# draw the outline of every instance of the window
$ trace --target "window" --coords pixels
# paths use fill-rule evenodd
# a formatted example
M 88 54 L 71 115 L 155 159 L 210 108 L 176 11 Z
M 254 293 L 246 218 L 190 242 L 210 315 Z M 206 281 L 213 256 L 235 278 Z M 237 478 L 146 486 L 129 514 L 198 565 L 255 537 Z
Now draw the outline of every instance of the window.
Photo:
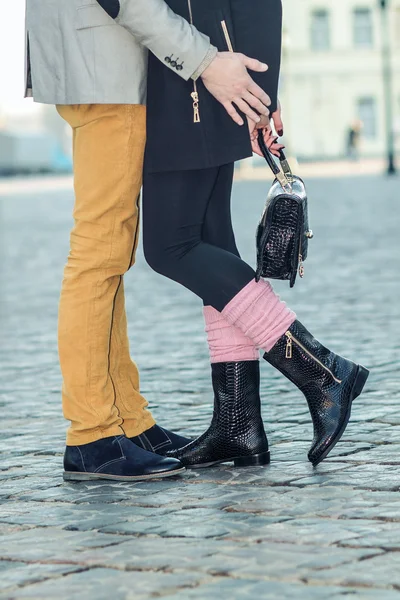
M 363 125 L 362 134 L 365 138 L 371 139 L 376 137 L 377 130 L 376 113 L 376 102 L 374 98 L 370 97 L 363 97 L 358 100 L 358 116 Z
M 354 46 L 360 48 L 371 48 L 373 45 L 373 30 L 372 13 L 369 8 L 356 8 L 353 13 L 353 24 Z
M 330 48 L 330 23 L 329 14 L 327 10 L 321 9 L 312 12 L 311 19 L 311 45 L 312 49 L 320 51 L 327 50 Z
M 394 41 L 396 45 L 400 45 L 400 6 L 396 6 L 395 9 L 394 26 L 395 32 Z

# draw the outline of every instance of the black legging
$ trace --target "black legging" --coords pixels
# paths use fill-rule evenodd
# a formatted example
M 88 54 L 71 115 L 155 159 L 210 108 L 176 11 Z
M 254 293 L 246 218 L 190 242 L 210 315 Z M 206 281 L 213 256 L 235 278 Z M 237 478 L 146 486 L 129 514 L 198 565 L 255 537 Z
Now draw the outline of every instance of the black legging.
M 205 305 L 211 305 L 220 312 L 232 298 L 255 277 L 254 270 L 241 259 L 237 249 L 231 221 L 231 196 L 234 164 L 229 164 L 221 167 L 199 170 L 145 174 L 143 190 L 143 225 L 144 251 L 147 262 L 155 271 L 183 285 L 200 297 Z

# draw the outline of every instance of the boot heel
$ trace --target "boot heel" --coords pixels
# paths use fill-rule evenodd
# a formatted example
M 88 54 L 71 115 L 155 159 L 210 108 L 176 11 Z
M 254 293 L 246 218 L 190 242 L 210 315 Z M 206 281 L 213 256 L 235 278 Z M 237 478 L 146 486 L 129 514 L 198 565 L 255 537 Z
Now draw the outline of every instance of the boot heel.
M 239 457 L 234 460 L 234 466 L 237 467 L 260 466 L 264 466 L 270 464 L 270 452 L 268 451 L 263 453 L 250 456 Z
M 369 370 L 362 366 L 358 366 L 358 371 L 353 388 L 354 399 L 358 397 L 361 393 L 369 376 Z

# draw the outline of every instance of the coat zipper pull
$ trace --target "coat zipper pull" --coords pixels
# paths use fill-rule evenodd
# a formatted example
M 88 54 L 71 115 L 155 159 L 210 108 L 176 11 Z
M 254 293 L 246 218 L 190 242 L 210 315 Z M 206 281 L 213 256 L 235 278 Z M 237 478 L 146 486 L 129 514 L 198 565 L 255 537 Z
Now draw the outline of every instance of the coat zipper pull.
M 292 359 L 293 353 L 293 347 L 292 336 L 290 332 L 288 330 L 285 335 L 286 335 L 287 338 L 286 349 L 285 355 L 286 359 Z
M 191 96 L 193 100 L 193 112 L 194 116 L 193 121 L 194 123 L 198 123 L 200 122 L 199 103 L 198 92 L 194 90 L 191 94 Z
M 227 21 L 223 20 L 221 21 L 221 25 L 225 39 L 227 46 L 229 52 L 234 52 L 233 46 L 231 40 L 226 22 Z
M 199 103 L 199 99 L 196 81 L 193 81 L 193 91 L 191 94 L 193 101 L 193 123 L 200 123 Z M 190 25 L 194 25 L 193 13 L 192 8 L 191 0 L 187 0 L 188 6 Z

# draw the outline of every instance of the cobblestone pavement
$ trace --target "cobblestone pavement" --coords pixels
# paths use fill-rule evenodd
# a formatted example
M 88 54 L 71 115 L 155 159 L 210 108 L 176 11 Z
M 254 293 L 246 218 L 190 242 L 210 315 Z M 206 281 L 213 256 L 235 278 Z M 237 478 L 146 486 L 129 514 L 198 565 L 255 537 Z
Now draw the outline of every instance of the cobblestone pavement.
M 0 475 L 0 597 L 9 599 L 106 600 L 161 598 L 165 600 L 215 599 L 335 599 L 348 598 L 387 600 L 400 599 L 400 403 L 399 374 L 400 327 L 398 226 L 399 220 L 398 179 L 369 178 L 310 180 L 311 214 L 315 235 L 306 266 L 306 278 L 292 290 L 282 283 L 276 286 L 312 332 L 332 348 L 367 365 L 372 371 L 365 394 L 355 403 L 352 420 L 342 441 L 327 460 L 314 470 L 305 457 L 313 433 L 303 396 L 266 363 L 262 365 L 263 412 L 272 448 L 272 465 L 268 468 L 235 469 L 229 466 L 186 474 L 182 479 L 128 485 L 115 483 L 65 484 L 61 476 L 65 424 L 60 413 L 60 375 L 57 363 L 56 335 L 57 301 L 71 222 L 72 192 L 58 191 L 0 197 L 1 223 L 1 345 L 0 354 L 1 452 Z M 210 421 L 211 405 L 208 358 L 199 301 L 178 286 L 150 272 L 141 255 L 126 281 L 132 352 L 141 369 L 143 389 L 161 423 L 191 435 L 202 432 Z M 266 184 L 239 182 L 235 188 L 234 210 L 240 248 L 247 259 L 254 262 L 254 229 L 263 204 Z

